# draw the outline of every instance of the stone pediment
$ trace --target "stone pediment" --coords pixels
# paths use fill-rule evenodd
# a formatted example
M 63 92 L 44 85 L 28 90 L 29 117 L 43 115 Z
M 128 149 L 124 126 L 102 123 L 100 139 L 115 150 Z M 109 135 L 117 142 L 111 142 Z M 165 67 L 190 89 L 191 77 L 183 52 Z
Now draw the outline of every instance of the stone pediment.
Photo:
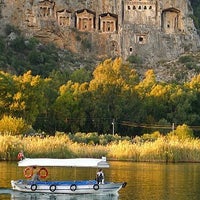
M 58 10 L 55 12 L 60 13 L 67 14 L 65 13 L 70 14 L 72 13 L 72 12 L 66 9 L 61 9 L 63 10 Z
M 172 7 L 164 9 L 163 8 L 162 12 L 171 12 L 180 13 L 181 11 L 176 8 Z
M 95 15 L 95 12 L 88 9 L 80 9 L 82 10 L 77 10 L 76 12 L 79 16 L 79 14 L 88 15 Z
M 38 4 L 41 6 L 46 6 L 44 7 L 48 6 L 46 7 L 51 7 L 55 5 L 55 2 L 53 1 L 43 0 L 45 1 L 40 1 Z
M 117 19 L 118 16 L 116 14 L 108 13 L 104 13 L 99 15 L 101 16 L 99 17 L 106 19 L 104 18 L 113 19 Z

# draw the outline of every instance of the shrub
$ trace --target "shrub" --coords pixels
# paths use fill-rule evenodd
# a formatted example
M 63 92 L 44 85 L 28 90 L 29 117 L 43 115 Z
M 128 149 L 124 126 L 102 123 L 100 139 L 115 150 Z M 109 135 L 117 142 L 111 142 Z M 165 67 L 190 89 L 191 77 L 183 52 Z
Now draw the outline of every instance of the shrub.
M 8 35 L 13 32 L 17 34 L 18 35 L 22 34 L 21 33 L 21 31 L 17 28 L 14 26 L 7 24 L 4 31 L 5 31 L 6 35 Z
M 0 54 L 3 54 L 5 50 L 6 45 L 5 40 L 2 39 L 4 38 L 0 38 Z
M 26 49 L 25 41 L 23 37 L 19 36 L 21 37 L 18 37 L 10 42 L 10 45 L 14 51 L 19 52 L 24 52 Z
M 194 137 L 192 129 L 191 129 L 186 125 L 185 124 L 177 126 L 176 130 L 169 133 L 168 135 L 171 136 L 176 136 L 180 139 L 183 139 L 190 138 Z
M 0 135 L 18 135 L 25 134 L 30 128 L 25 122 L 22 118 L 17 118 L 9 116 L 4 116 L 0 121 Z
M 36 65 L 42 63 L 44 63 L 44 58 L 42 54 L 40 54 L 42 53 L 35 50 L 34 50 L 30 52 L 28 56 L 30 63 Z
M 142 141 L 156 141 L 160 136 L 161 138 L 161 135 L 159 131 L 156 131 L 150 134 L 144 134 L 140 137 L 144 140 Z
M 85 39 L 85 40 L 82 41 L 82 44 L 85 50 L 86 49 L 91 50 L 92 46 L 91 42 L 90 41 Z
M 137 56 L 132 55 L 128 57 L 127 60 L 128 61 L 131 63 L 140 64 L 142 64 L 142 59 L 141 58 Z
M 183 56 L 179 58 L 179 62 L 184 63 L 193 62 L 194 61 L 192 57 L 190 56 Z

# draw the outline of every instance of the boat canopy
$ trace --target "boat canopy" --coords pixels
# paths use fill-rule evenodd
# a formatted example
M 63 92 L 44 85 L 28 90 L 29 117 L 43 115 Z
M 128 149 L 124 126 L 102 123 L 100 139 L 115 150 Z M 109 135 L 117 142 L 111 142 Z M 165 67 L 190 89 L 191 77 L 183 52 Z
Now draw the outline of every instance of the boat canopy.
M 26 158 L 18 162 L 18 166 L 20 167 L 37 166 L 46 167 L 50 166 L 61 167 L 86 167 L 109 168 L 109 165 L 107 161 L 106 162 L 106 157 L 102 157 L 102 159 L 88 158 L 81 158 L 67 159 L 63 159 L 45 158 Z

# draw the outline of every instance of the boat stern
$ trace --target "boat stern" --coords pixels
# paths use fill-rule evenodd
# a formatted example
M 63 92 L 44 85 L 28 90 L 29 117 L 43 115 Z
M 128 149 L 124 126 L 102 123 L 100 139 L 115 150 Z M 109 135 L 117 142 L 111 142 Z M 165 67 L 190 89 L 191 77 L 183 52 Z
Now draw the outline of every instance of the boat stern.
M 27 191 L 26 186 L 26 185 L 23 180 L 16 180 L 18 181 L 11 180 L 11 185 L 13 190 L 18 191 Z
M 17 190 L 17 183 L 16 185 L 17 181 L 11 180 L 11 185 L 13 190 Z

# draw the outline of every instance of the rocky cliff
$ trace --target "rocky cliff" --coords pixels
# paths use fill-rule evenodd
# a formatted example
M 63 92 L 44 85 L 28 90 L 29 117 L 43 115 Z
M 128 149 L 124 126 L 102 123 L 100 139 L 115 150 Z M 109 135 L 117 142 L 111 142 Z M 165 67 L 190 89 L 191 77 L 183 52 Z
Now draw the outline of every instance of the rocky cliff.
M 92 57 L 96 56 L 102 58 L 121 56 L 125 59 L 131 56 L 137 56 L 142 58 L 145 63 L 152 64 L 162 60 L 168 61 L 176 58 L 180 55 L 186 52 L 193 52 L 198 50 L 200 46 L 200 40 L 195 28 L 191 17 L 192 11 L 189 0 L 54 0 L 0 0 L 0 32 L 2 33 L 6 24 L 11 24 L 20 28 L 27 37 L 36 37 L 45 43 L 53 42 L 61 48 L 70 50 L 77 53 L 84 54 L 85 56 Z

